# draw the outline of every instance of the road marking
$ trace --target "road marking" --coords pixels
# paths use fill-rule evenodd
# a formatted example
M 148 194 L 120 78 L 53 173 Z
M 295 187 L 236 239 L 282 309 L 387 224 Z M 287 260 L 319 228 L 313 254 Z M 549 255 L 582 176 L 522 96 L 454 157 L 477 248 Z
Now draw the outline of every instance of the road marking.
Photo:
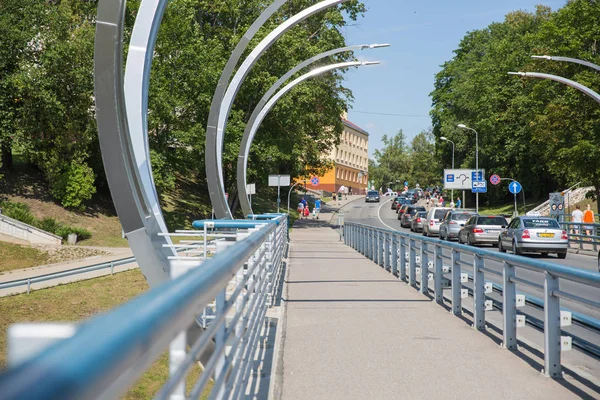
M 381 204 L 378 210 L 378 211 L 377 215 L 380 222 L 384 225 L 393 230 L 397 230 L 397 229 L 392 227 L 384 222 L 380 216 L 381 208 L 390 201 L 393 199 L 389 199 L 389 200 Z

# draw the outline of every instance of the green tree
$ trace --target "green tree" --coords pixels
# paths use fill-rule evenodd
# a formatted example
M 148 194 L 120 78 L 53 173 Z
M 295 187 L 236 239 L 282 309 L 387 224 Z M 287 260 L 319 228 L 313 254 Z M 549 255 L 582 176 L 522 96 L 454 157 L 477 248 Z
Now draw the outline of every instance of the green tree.
M 374 151 L 374 160 L 369 160 L 369 180 L 373 181 L 376 188 L 388 188 L 390 181 L 394 187 L 397 180 L 403 182 L 411 177 L 412 173 L 412 169 L 410 149 L 406 143 L 406 138 L 401 129 L 395 135 L 390 137 L 383 135 L 382 139 L 383 148 Z

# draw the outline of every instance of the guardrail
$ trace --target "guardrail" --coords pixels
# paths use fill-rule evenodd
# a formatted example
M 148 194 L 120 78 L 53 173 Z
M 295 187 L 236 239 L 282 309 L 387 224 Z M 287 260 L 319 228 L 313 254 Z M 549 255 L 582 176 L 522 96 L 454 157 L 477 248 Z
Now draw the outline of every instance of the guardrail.
M 204 370 L 187 395 L 192 398 L 198 398 L 212 377 L 214 381 L 210 398 L 239 398 L 244 396 L 267 308 L 272 300 L 275 279 L 279 276 L 286 248 L 287 219 L 285 215 L 271 215 L 271 221 L 238 221 L 238 225 L 219 228 L 219 221 L 206 221 L 193 224 L 214 235 L 228 238 L 217 244 L 214 258 L 205 259 L 206 247 L 198 258 L 182 257 L 171 260 L 171 280 L 132 300 L 107 314 L 97 316 L 75 329 L 72 337 L 57 342 L 48 348 L 13 365 L 0 378 L 0 391 L 2 399 L 75 399 L 116 398 L 123 394 L 167 347 L 170 354 L 169 378 L 156 395 L 155 399 L 186 399 L 185 382 L 190 369 L 213 341 L 215 348 L 204 366 Z M 215 314 L 208 327 L 196 340 L 190 340 L 189 327 L 197 327 L 199 314 L 213 301 L 215 305 Z M 9 334 L 9 349 L 13 348 Z
M 451 288 L 451 310 L 456 316 L 462 313 L 462 299 L 468 297 L 468 289 L 462 287 L 469 280 L 468 274 L 462 272 L 463 267 L 473 268 L 473 322 L 476 329 L 485 330 L 485 312 L 492 309 L 493 301 L 485 296 L 493 291 L 493 284 L 485 280 L 486 274 L 500 276 L 502 280 L 503 346 L 508 349 L 517 349 L 517 327 L 525 325 L 525 316 L 517 314 L 517 308 L 525 305 L 525 296 L 517 296 L 516 283 L 544 291 L 544 374 L 556 378 L 562 377 L 561 348 L 570 348 L 572 338 L 561 335 L 561 327 L 570 322 L 570 314 L 560 310 L 560 299 L 568 299 L 600 310 L 600 302 L 596 299 L 590 299 L 560 290 L 560 281 L 569 281 L 600 289 L 600 274 L 510 254 L 505 254 L 392 230 L 347 222 L 344 227 L 345 243 L 425 294 L 429 292 L 429 280 L 433 281 L 434 300 L 441 305 L 444 301 L 443 286 Z M 517 269 L 521 269 L 543 273 L 544 285 L 518 277 L 516 273 Z M 486 261 L 496 261 L 502 263 L 502 272 L 493 269 L 486 265 Z M 461 255 L 473 256 L 473 262 L 461 261 Z M 442 264 L 445 259 L 451 262 L 449 267 Z M 450 255 L 444 254 L 443 250 L 450 250 Z M 451 277 L 446 279 L 445 273 Z
M 594 251 L 598 251 L 598 247 L 600 238 L 598 235 L 600 224 L 592 224 L 569 222 L 559 222 L 560 226 L 567 231 L 569 239 L 569 245 L 575 243 L 579 249 L 584 249 L 584 244 L 591 245 Z

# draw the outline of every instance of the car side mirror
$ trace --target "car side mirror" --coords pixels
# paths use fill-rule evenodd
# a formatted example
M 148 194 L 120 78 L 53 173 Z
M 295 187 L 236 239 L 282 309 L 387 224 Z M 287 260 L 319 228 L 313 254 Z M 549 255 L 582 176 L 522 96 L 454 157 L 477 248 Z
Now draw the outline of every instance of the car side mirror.
M 440 220 L 439 218 L 439 222 L 442 222 L 443 221 L 442 217 Z
M 503 225 L 502 224 L 501 228 L 504 229 L 507 227 Z

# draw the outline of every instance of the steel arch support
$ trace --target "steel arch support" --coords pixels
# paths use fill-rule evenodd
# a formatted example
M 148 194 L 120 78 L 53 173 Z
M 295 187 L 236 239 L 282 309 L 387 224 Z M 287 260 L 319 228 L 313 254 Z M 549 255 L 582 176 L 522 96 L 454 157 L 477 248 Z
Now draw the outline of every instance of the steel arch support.
M 305 19 L 325 9 L 342 3 L 349 0 L 324 0 L 310 7 L 291 17 L 268 34 L 247 57 L 237 71 L 220 102 L 214 96 L 206 134 L 205 157 L 207 180 L 211 201 L 217 218 L 233 218 L 226 200 L 222 164 L 222 151 L 227 122 L 234 100 L 244 79 L 260 57 L 279 37 Z M 214 107 L 219 107 L 218 111 L 212 112 Z
M 510 72 L 507 74 L 513 75 L 536 78 L 547 79 L 559 82 L 565 84 L 578 90 L 582 92 L 592 98 L 597 102 L 600 103 L 600 94 L 589 88 L 579 83 L 569 79 L 562 77 L 554 75 L 542 73 L 532 72 Z

